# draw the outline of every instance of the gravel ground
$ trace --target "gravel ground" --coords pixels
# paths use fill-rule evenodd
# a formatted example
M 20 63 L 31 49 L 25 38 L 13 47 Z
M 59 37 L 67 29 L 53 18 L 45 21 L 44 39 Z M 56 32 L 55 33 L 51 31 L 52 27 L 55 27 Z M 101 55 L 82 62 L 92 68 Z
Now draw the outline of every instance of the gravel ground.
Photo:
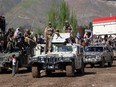
M 32 78 L 32 77 L 31 73 L 27 72 L 24 70 L 20 71 L 20 72 L 18 75 L 17 73 L 15 77 L 12 77 L 11 72 L 9 72 L 5 74 L 0 74 L 0 87 L 116 87 L 116 62 L 115 60 L 112 67 L 98 68 L 100 67 L 91 68 L 87 67 L 85 70 L 85 75 L 83 76 L 78 75 L 75 77 L 66 77 L 65 73 L 64 72 L 56 73 L 52 73 L 54 74 L 50 77 L 48 77 L 43 73 L 42 72 L 42 77 L 40 78 Z

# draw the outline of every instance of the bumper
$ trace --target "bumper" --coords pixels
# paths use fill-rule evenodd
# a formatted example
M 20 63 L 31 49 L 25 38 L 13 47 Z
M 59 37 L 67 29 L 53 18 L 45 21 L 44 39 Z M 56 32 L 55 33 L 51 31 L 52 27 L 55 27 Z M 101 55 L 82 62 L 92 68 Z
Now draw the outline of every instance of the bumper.
M 58 60 L 54 58 L 55 59 L 47 59 L 49 58 L 45 59 L 45 61 L 39 61 L 33 60 L 30 62 L 32 66 L 34 65 L 39 66 L 43 69 L 46 69 L 44 70 L 48 69 L 55 70 L 64 69 L 67 64 L 72 63 L 72 60 Z
M 11 67 L 11 63 L 9 62 L 0 62 L 0 67 L 7 68 L 7 67 Z
M 89 59 L 85 58 L 84 61 L 85 64 L 96 64 L 101 62 L 102 61 L 100 57 L 100 59 L 94 58 L 87 58 Z

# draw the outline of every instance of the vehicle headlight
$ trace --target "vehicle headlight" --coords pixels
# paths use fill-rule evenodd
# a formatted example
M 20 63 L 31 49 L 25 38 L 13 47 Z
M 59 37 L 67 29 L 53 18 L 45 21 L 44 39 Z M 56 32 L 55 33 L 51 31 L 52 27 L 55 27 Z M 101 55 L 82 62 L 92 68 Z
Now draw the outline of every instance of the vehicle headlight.
M 35 57 L 31 59 L 34 60 L 36 61 L 38 59 Z
M 96 58 L 101 58 L 101 56 L 96 56 Z
M 96 56 L 96 60 L 97 59 L 101 60 L 101 56 Z
M 87 59 L 91 57 L 89 56 L 84 56 L 84 58 L 88 58 Z
M 40 61 L 44 61 L 44 58 L 40 58 Z
M 65 57 L 64 60 L 71 60 L 73 58 L 71 57 Z

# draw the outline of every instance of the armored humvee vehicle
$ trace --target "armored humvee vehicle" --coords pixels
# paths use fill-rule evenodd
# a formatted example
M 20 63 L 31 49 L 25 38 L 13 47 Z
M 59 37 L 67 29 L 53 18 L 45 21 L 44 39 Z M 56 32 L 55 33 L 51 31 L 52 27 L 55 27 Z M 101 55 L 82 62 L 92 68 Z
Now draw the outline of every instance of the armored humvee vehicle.
M 106 62 L 110 68 L 111 67 L 113 62 L 113 52 L 110 46 L 109 45 L 101 44 L 93 44 L 87 47 L 85 47 L 84 52 L 84 56 L 83 60 L 85 65 L 88 64 L 90 64 L 92 68 L 93 67 L 94 67 L 95 64 L 99 64 L 101 67 L 105 67 L 104 66 Z
M 8 53 L 0 53 L 0 72 L 3 72 L 8 70 L 12 68 L 12 55 L 15 54 L 17 59 L 17 68 L 26 67 L 29 71 L 31 68 L 31 66 L 28 61 L 29 61 L 29 56 L 27 54 L 19 52 L 20 51 L 14 51 L 16 52 Z
M 45 71 L 47 75 L 51 75 L 55 70 L 65 70 L 66 72 L 66 76 L 74 76 L 76 69 L 77 71 L 78 72 L 83 74 L 84 72 L 83 54 L 83 47 L 77 44 L 64 44 L 65 39 L 67 38 L 67 34 L 63 33 L 63 35 L 61 32 L 60 34 L 62 38 L 56 39 L 55 35 L 53 38 L 52 45 L 53 51 L 47 54 L 43 53 L 42 53 L 38 50 L 40 49 L 42 45 L 36 45 L 39 47 L 36 47 L 35 56 L 32 57 L 30 61 L 32 65 L 32 75 L 35 79 L 36 78 L 41 76 L 40 72 L 41 70 L 45 70 Z
M 27 46 L 21 50 L 19 50 L 19 47 L 14 47 L 11 53 L 10 51 L 0 53 L 0 72 L 5 71 L 9 70 L 7 69 L 12 69 L 12 55 L 16 54 L 14 55 L 16 55 L 17 63 L 17 71 L 18 69 L 18 68 L 22 68 L 23 67 L 27 68 L 28 71 L 31 71 L 31 66 L 29 62 L 29 60 L 31 57 L 32 56 L 33 56 L 34 47 L 36 46 L 35 42 L 31 41 L 30 42 L 31 45 L 29 46 Z

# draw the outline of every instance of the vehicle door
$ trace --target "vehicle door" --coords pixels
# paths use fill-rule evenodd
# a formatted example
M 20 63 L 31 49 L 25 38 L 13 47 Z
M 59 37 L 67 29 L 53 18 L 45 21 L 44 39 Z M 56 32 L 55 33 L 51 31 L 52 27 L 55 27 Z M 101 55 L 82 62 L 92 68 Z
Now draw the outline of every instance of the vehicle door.
M 110 61 L 113 56 L 113 51 L 111 47 L 108 47 L 109 53 L 109 59 L 108 57 L 109 61 Z
M 106 61 L 108 62 L 110 60 L 111 56 L 111 52 L 109 48 L 107 46 L 106 48 Z
M 82 50 L 80 46 L 76 46 L 78 47 L 75 49 L 77 49 L 76 58 L 76 64 L 75 65 L 77 69 L 81 67 L 82 60 L 83 56 L 82 58 L 83 52 L 83 48 Z

